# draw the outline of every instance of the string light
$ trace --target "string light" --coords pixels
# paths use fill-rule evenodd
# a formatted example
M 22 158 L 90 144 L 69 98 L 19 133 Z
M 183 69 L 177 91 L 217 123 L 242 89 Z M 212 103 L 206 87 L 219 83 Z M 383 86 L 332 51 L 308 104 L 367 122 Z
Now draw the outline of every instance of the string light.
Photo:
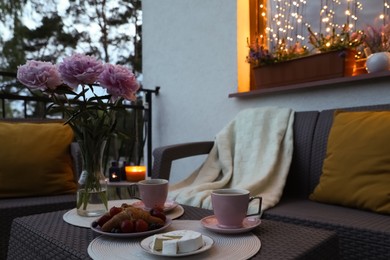
M 379 19 L 383 20 L 383 25 L 386 25 L 387 21 L 389 18 L 389 9 L 390 7 L 389 2 L 388 0 L 384 0 L 383 3 L 383 13 L 379 15 Z
M 275 48 L 282 43 L 289 45 L 295 44 L 297 42 L 304 42 L 305 40 L 306 30 L 305 15 L 307 0 L 274 0 L 270 2 L 270 10 L 272 10 L 268 13 L 273 15 L 269 17 L 270 22 L 266 30 L 269 34 L 269 46 Z
M 282 39 L 291 45 L 296 43 L 300 43 L 303 46 L 307 44 L 307 28 L 311 27 L 310 22 L 306 20 L 307 0 L 273 0 L 269 2 L 268 17 L 269 22 L 266 30 L 268 37 L 268 44 L 271 48 L 276 46 L 280 43 Z M 357 0 L 321 0 L 320 6 L 319 33 L 329 33 L 336 29 L 342 29 L 346 24 L 350 31 L 356 30 L 359 13 L 363 8 L 362 4 Z M 387 18 L 390 7 L 389 0 L 384 0 L 383 13 L 383 19 Z M 344 22 L 340 21 L 340 17 L 344 16 L 345 18 Z M 262 17 L 266 14 L 261 13 Z

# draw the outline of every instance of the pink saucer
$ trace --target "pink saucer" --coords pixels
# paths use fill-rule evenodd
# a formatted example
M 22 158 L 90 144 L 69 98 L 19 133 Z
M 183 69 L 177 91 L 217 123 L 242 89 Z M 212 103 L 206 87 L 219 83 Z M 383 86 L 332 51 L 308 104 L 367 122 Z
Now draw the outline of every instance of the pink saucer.
M 201 223 L 205 228 L 218 233 L 233 234 L 242 233 L 247 232 L 255 228 L 261 224 L 261 220 L 259 218 L 255 217 L 247 217 L 243 220 L 242 227 L 238 228 L 223 228 L 218 225 L 218 221 L 214 215 L 203 218 L 201 221 Z
M 174 201 L 170 200 L 167 200 L 164 205 L 164 212 L 167 212 L 172 210 L 178 206 L 178 203 Z M 144 209 L 146 209 L 144 203 L 140 200 L 133 203 L 132 202 L 132 206 Z

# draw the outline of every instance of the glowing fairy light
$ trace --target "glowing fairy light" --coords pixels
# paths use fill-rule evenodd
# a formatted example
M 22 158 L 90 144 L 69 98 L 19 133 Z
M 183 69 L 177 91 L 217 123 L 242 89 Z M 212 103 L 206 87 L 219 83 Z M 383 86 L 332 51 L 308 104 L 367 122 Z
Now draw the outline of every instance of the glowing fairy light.
M 270 50 L 281 44 L 284 46 L 298 43 L 302 46 L 307 46 L 309 37 L 307 28 L 311 27 L 310 23 L 316 23 L 316 32 L 319 28 L 319 34 L 328 34 L 335 30 L 339 31 L 346 28 L 351 32 L 356 29 L 360 13 L 363 9 L 361 2 L 357 0 L 319 0 L 320 4 L 319 15 L 315 21 L 308 21 L 306 15 L 307 6 L 309 1 L 305 0 L 268 0 L 264 11 L 260 9 L 259 16 L 263 17 L 267 22 L 267 28 L 263 29 L 263 32 L 266 36 L 265 42 Z M 390 0 L 384 0 L 383 5 L 383 12 L 382 17 L 383 21 L 389 20 Z
M 270 29 L 269 32 L 273 32 L 275 33 L 269 34 L 270 38 L 269 39 L 270 47 L 272 48 L 280 44 L 283 39 L 283 45 L 287 42 L 293 42 L 291 43 L 299 42 L 303 42 L 305 39 L 304 35 L 306 34 L 305 18 L 305 13 L 307 1 L 305 0 L 274 0 L 269 2 L 269 25 Z
M 325 29 L 325 32 L 329 31 L 329 28 L 338 29 L 342 29 L 346 25 L 349 29 L 356 28 L 358 19 L 358 15 L 361 10 L 363 10 L 362 4 L 356 0 L 346 0 L 342 1 L 338 0 L 321 0 L 321 6 L 320 15 L 321 19 L 320 26 L 320 32 Z M 338 23 L 336 20 L 340 21 L 340 19 L 344 14 L 345 22 Z
M 386 24 L 389 19 L 389 9 L 390 7 L 389 2 L 388 0 L 384 0 L 383 3 L 383 13 L 379 15 L 379 19 L 383 20 L 383 25 L 387 25 Z

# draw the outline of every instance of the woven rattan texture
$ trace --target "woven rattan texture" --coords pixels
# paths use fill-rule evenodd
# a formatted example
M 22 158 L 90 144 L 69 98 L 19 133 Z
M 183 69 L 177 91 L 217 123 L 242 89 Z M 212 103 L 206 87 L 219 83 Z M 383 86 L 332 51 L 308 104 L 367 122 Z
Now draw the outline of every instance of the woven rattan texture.
M 53 212 L 14 219 L 12 226 L 8 260 L 29 259 L 89 259 L 87 252 L 88 245 L 96 235 L 90 229 L 77 227 L 67 224 L 62 220 L 62 216 L 66 211 Z M 253 232 L 259 236 L 262 243 L 261 251 L 252 259 L 338 259 L 338 238 L 335 232 L 327 231 L 274 221 L 266 220 Z M 187 206 L 183 206 L 185 210 L 185 214 L 180 219 L 198 220 L 211 214 L 211 211 Z
M 212 147 L 214 143 L 212 142 L 196 142 L 192 143 L 187 143 L 183 145 L 180 144 L 176 145 L 167 146 L 156 148 L 153 152 L 154 161 L 153 163 L 152 178 L 158 178 L 169 179 L 172 163 L 175 160 L 192 156 L 200 155 L 204 154 L 208 154 Z
M 311 159 L 313 138 L 315 126 L 319 113 L 316 111 L 310 111 L 308 112 L 296 112 L 294 115 L 294 123 L 293 127 L 294 131 L 294 143 L 293 156 L 284 194 L 285 196 L 302 197 L 307 197 L 310 189 L 309 184 L 310 168 L 308 163 Z
M 67 211 L 58 211 L 44 214 L 39 214 L 15 219 L 12 225 L 10 241 L 9 246 L 8 259 L 89 259 L 86 249 L 89 243 L 96 235 L 89 228 L 80 228 L 67 224 L 62 219 L 62 215 Z
M 339 237 L 340 245 L 340 255 L 341 259 L 390 259 L 390 220 L 389 216 L 383 215 L 361 210 L 332 205 L 318 203 L 309 200 L 295 199 L 285 199 L 279 203 L 277 207 L 266 211 L 263 215 L 264 218 L 292 223 L 310 227 L 320 228 L 328 230 L 336 231 Z
M 1 230 L 0 241 L 0 259 L 6 259 L 8 244 L 12 221 L 15 217 L 19 217 L 29 215 L 52 211 L 56 211 L 65 209 L 69 209 L 75 206 L 76 202 L 76 195 L 61 195 L 57 196 L 39 197 L 24 198 L 2 199 L 0 205 L 0 226 Z

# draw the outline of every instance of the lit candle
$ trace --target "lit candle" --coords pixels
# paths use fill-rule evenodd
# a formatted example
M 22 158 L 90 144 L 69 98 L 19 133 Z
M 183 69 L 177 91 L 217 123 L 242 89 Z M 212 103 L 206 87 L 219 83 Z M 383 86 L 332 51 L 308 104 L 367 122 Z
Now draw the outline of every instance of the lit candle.
M 109 178 L 111 182 L 119 182 L 120 180 L 118 175 L 116 175 L 118 174 L 114 172 L 112 173 L 111 173 L 109 177 L 111 178 Z
M 112 162 L 112 164 L 110 168 L 109 169 L 109 181 L 112 182 L 119 182 L 120 180 L 120 169 L 118 167 L 116 162 Z
M 125 169 L 126 173 L 126 177 L 127 181 L 133 182 L 137 182 L 145 179 L 146 170 L 146 166 L 126 166 Z

